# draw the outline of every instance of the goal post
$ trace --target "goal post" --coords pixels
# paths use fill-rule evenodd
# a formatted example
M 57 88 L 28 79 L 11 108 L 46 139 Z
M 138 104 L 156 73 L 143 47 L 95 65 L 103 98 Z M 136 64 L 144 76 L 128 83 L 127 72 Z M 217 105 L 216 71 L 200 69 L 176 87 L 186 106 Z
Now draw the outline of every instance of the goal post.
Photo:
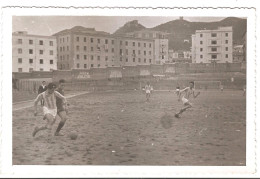
M 194 81 L 194 87 L 197 89 L 207 89 L 205 90 L 210 89 L 220 89 L 222 85 L 221 86 L 221 81 Z

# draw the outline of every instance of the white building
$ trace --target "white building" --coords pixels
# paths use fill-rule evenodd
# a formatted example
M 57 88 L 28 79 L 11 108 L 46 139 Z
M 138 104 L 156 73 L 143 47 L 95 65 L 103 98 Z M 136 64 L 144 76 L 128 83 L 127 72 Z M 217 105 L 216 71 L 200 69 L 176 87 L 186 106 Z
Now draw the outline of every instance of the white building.
M 232 40 L 233 32 L 232 27 L 220 27 L 216 30 L 197 30 L 193 36 L 192 34 L 192 63 L 209 63 L 214 62 L 221 63 L 225 63 L 227 62 L 232 63 L 233 59 L 232 54 L 233 49 L 232 46 L 233 42 Z
M 17 31 L 19 32 L 14 32 L 12 35 L 12 71 L 15 72 L 20 72 L 43 71 L 47 71 L 56 70 L 57 68 L 57 51 L 56 38 L 52 36 L 47 36 L 31 35 L 29 34 L 25 31 Z

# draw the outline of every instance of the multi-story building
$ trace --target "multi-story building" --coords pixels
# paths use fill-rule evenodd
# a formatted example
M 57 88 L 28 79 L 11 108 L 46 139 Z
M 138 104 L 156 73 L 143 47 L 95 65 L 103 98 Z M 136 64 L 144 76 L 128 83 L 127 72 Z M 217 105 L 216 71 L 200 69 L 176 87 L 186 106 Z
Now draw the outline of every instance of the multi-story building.
M 103 68 L 107 67 L 114 66 L 115 40 L 110 34 L 102 31 L 97 31 L 93 28 L 86 28 L 78 26 L 71 29 L 64 30 L 53 35 L 57 37 L 58 59 L 58 69 L 64 70 L 75 69 L 84 68 L 82 69 L 99 68 Z
M 171 49 L 170 51 L 169 49 L 168 55 L 169 61 L 170 63 L 175 62 L 191 62 L 191 51 L 183 51 L 181 50 L 175 51 Z
M 168 40 L 166 37 L 167 33 L 159 31 L 143 30 L 139 31 L 137 31 L 129 33 L 127 33 L 127 36 L 136 38 L 140 38 L 153 40 L 154 46 L 154 63 L 157 64 L 162 64 L 168 61 Z
M 43 71 L 47 71 L 56 70 L 57 68 L 57 51 L 56 38 L 51 36 L 47 36 L 31 35 L 24 31 L 13 32 L 12 37 L 12 71 L 15 72 L 20 72 Z
M 88 28 L 77 26 L 73 28 L 64 30 L 53 35 L 57 37 L 58 61 L 58 69 L 65 70 L 83 68 L 87 69 L 94 68 L 102 68 L 118 66 L 134 66 L 139 65 L 162 64 L 168 59 L 168 39 L 166 39 L 158 32 L 151 33 L 153 37 L 147 36 L 143 36 L 137 35 L 142 32 L 129 33 L 124 35 L 112 35 L 108 33 L 100 31 L 97 31 L 93 28 Z
M 192 63 L 209 63 L 214 62 L 221 63 L 225 63 L 227 62 L 232 63 L 233 60 L 232 53 L 233 48 L 232 47 L 233 43 L 232 38 L 233 32 L 232 27 L 220 27 L 216 30 L 197 30 L 193 36 L 192 34 Z

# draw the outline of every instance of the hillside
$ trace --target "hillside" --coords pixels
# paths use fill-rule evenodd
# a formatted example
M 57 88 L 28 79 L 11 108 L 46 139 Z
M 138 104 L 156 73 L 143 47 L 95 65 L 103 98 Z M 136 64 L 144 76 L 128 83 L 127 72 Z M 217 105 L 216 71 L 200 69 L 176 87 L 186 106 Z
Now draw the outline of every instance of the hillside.
M 155 27 L 149 29 L 152 30 L 161 31 L 169 33 L 168 37 L 169 41 L 169 49 L 180 50 L 190 50 L 191 44 L 191 35 L 195 33 L 196 30 L 211 29 L 216 29 L 221 26 L 223 27 L 228 26 L 232 26 L 233 28 L 233 43 L 238 44 L 242 44 L 242 38 L 243 34 L 246 30 L 247 23 L 246 19 L 242 19 L 233 17 L 229 17 L 220 21 L 210 22 L 192 22 L 184 20 L 180 20 L 180 19 L 167 22 L 168 23 L 161 24 Z M 123 27 L 119 28 L 114 34 L 116 34 L 116 35 L 139 30 L 146 29 L 145 27 L 140 24 L 139 25 L 137 21 L 135 21 L 135 23 L 134 24 L 133 21 L 126 23 Z M 189 40 L 189 42 L 184 42 L 184 40 Z

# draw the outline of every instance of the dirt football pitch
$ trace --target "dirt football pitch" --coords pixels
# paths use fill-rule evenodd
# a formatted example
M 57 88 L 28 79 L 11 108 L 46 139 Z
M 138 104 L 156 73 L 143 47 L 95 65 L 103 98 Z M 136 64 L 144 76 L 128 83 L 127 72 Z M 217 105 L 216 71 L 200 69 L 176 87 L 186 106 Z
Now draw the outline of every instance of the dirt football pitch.
M 32 134 L 35 125 L 45 124 L 41 116 L 33 117 L 33 108 L 25 109 L 13 112 L 13 165 L 167 165 L 228 166 L 234 165 L 237 166 L 246 166 L 246 98 L 241 91 L 202 91 L 199 97 L 192 100 L 193 108 L 189 109 L 179 118 L 174 118 L 174 113 L 179 111 L 182 106 L 182 102 L 178 102 L 176 94 L 167 91 L 161 92 L 154 91 L 151 96 L 150 102 L 146 102 L 145 94 L 140 91 L 124 91 L 120 92 L 101 92 L 91 93 L 75 97 L 68 100 L 70 104 L 69 114 L 69 118 L 61 132 L 64 136 L 54 137 L 50 140 L 47 140 L 47 131 L 40 131 L 33 139 Z M 70 140 L 69 134 L 73 132 L 77 132 L 78 136 L 76 140 Z M 53 129 L 53 134 L 56 129 L 59 121 L 56 122 Z

